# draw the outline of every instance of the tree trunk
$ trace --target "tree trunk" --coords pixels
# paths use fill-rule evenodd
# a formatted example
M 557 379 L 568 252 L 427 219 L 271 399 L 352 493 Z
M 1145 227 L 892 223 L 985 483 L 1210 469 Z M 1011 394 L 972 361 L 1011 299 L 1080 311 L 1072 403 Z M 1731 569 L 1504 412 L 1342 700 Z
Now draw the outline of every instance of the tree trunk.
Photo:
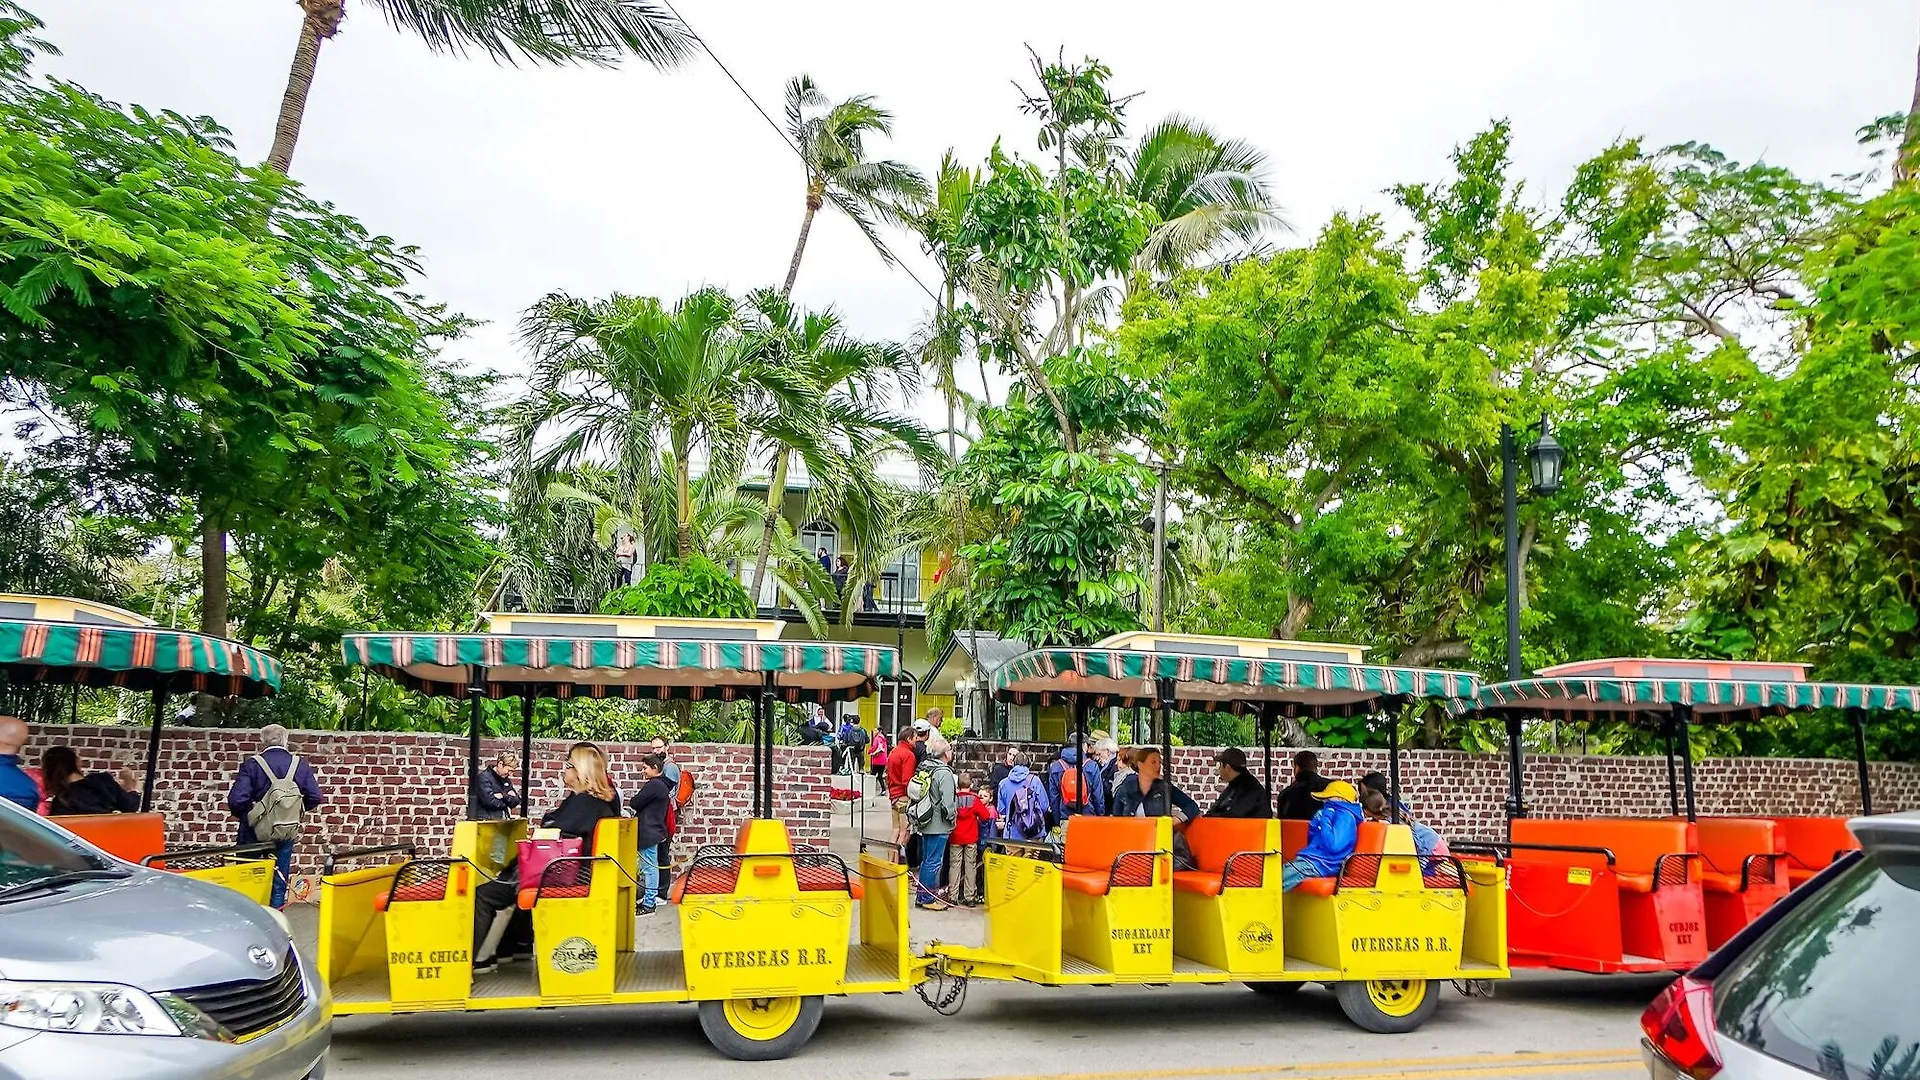
M 751 599 L 757 610 L 761 602 L 761 593 L 767 574 L 767 565 L 771 556 L 771 546 L 778 519 L 783 510 L 785 485 L 789 464 L 790 449 L 783 447 L 777 452 L 771 475 L 767 499 L 768 513 L 764 522 L 751 587 Z
M 677 531 L 677 542 L 679 557 L 685 561 L 693 552 L 689 466 L 686 456 L 676 457 Z
M 1896 183 L 1910 182 L 1920 171 L 1920 62 L 1917 62 L 1914 92 L 1904 128 L 1902 141 L 1894 169 L 1894 179 Z
M 796 280 L 809 236 L 811 224 L 823 202 L 823 195 L 818 193 L 810 186 L 806 201 L 805 211 L 802 224 L 791 259 L 790 264 L 781 293 L 783 299 L 789 297 Z
M 202 605 L 201 629 L 204 634 L 225 637 L 228 632 L 228 594 L 227 541 L 224 519 L 220 512 L 206 508 L 203 495 L 201 525 Z
M 344 12 L 344 0 L 300 0 L 305 14 L 276 123 L 274 140 L 266 165 L 283 174 L 289 171 L 316 67 L 322 40 L 336 35 Z

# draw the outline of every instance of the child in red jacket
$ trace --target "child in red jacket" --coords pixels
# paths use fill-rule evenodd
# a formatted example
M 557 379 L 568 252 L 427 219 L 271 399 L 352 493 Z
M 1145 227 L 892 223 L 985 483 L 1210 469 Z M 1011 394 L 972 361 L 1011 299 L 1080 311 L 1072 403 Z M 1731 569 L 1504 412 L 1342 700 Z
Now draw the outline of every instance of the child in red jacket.
M 977 906 L 982 902 L 983 889 L 981 849 L 981 836 L 991 834 L 991 824 L 996 818 L 993 802 L 983 789 L 975 790 L 971 773 L 961 776 L 955 825 L 949 840 L 946 870 L 947 889 L 951 902 L 966 906 Z

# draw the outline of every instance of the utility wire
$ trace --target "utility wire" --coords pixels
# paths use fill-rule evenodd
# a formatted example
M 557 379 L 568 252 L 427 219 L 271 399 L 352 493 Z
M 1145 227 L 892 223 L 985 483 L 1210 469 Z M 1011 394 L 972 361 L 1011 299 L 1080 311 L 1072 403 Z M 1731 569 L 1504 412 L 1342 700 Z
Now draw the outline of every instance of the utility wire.
M 707 40 L 693 28 L 691 22 L 677 10 L 671 0 L 659 0 L 662 4 L 683 26 L 781 140 L 792 151 L 805 167 L 807 163 L 804 155 L 782 126 L 767 112 L 721 59 Z M 887 256 L 893 264 L 903 271 L 939 306 L 941 298 L 921 280 L 916 273 L 901 260 L 887 252 Z

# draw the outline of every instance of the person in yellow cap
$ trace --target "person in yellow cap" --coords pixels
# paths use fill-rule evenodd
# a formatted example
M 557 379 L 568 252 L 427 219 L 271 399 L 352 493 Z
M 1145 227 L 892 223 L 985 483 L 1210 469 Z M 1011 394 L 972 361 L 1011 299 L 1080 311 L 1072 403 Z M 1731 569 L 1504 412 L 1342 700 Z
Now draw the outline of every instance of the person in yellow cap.
M 1312 796 L 1322 803 L 1310 822 L 1308 842 L 1295 857 L 1282 866 L 1282 891 L 1294 890 L 1307 878 L 1337 876 L 1357 846 L 1358 828 L 1364 816 L 1354 784 L 1336 779 Z

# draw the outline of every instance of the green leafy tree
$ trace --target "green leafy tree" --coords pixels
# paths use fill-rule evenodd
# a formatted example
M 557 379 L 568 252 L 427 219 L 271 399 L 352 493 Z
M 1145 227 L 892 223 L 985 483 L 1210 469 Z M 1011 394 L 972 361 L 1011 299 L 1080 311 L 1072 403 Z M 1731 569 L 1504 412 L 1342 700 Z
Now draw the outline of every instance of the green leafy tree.
M 721 566 L 700 555 L 655 562 L 640 583 L 612 591 L 602 600 L 601 609 L 606 614 L 744 619 L 753 617 L 754 607 L 744 587 Z
M 1051 416 L 1033 406 L 1024 390 L 1016 387 L 1005 406 L 982 411 L 980 434 L 956 469 L 956 479 L 976 505 L 991 506 L 997 527 L 959 552 L 967 565 L 970 612 L 998 633 L 1036 644 L 1083 644 L 1140 624 L 1136 606 L 1145 586 L 1134 568 L 1152 474 L 1117 444 L 1154 423 L 1156 404 L 1141 384 L 1101 351 L 1080 350 L 1054 360 L 1047 374 L 1087 445 L 1070 450 Z
M 500 62 L 550 64 L 586 63 L 611 66 L 623 55 L 634 55 L 656 67 L 670 67 L 693 55 L 697 42 L 692 33 L 663 7 L 648 0 L 543 0 L 539 4 L 514 0 L 360 0 L 383 16 L 396 30 L 416 36 L 433 52 L 462 56 L 475 49 Z M 302 23 L 276 123 L 274 141 L 266 165 L 284 174 L 290 167 L 323 43 L 338 34 L 346 14 L 348 0 L 296 0 L 302 12 Z
M 244 168 L 226 151 L 226 133 L 214 121 L 115 105 L 70 84 L 34 82 L 16 67 L 0 88 L 0 236 L 0 398 L 43 419 L 20 430 L 44 469 L 84 474 L 96 497 L 155 521 L 192 523 L 178 532 L 198 535 L 202 561 L 201 626 L 213 633 L 228 632 L 228 537 L 288 536 L 315 523 L 358 542 L 368 535 L 356 504 L 427 482 L 455 468 L 465 449 L 431 384 L 435 347 L 465 324 L 411 292 L 415 253 L 307 196 L 275 172 Z

